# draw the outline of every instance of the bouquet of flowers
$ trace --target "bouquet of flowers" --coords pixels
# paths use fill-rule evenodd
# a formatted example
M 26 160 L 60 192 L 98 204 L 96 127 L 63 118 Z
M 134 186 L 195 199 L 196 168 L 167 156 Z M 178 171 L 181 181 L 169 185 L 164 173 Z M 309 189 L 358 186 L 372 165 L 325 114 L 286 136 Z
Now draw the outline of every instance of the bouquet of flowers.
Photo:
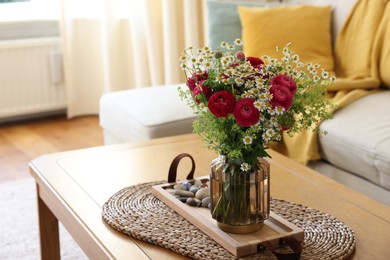
M 209 148 L 226 157 L 228 161 L 233 162 L 240 167 L 243 172 L 253 170 L 257 163 L 256 158 L 269 156 L 266 150 L 271 142 L 280 142 L 284 131 L 290 134 L 297 133 L 304 129 L 318 130 L 318 123 L 332 117 L 330 110 L 334 105 L 325 99 L 328 85 L 334 83 L 334 78 L 317 64 L 301 62 L 298 55 L 290 51 L 289 44 L 282 49 L 283 58 L 279 60 L 266 56 L 260 57 L 246 57 L 242 50 L 242 41 L 238 38 L 232 45 L 222 41 L 219 50 L 213 50 L 206 46 L 196 51 L 192 48 L 186 49 L 181 56 L 181 68 L 185 73 L 187 81 L 187 87 L 179 87 L 180 95 L 194 111 L 198 116 L 194 123 L 194 132 L 198 133 Z

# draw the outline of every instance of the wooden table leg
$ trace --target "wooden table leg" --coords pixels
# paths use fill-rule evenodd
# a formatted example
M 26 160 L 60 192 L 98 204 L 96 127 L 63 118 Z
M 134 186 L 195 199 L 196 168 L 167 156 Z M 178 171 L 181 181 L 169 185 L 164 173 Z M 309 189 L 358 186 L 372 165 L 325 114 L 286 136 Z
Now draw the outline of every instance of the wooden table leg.
M 41 255 L 41 259 L 44 260 L 48 259 L 53 260 L 60 259 L 60 252 L 59 235 L 58 220 L 44 202 L 39 196 L 39 191 L 38 193 L 38 207 L 39 221 L 40 237 Z

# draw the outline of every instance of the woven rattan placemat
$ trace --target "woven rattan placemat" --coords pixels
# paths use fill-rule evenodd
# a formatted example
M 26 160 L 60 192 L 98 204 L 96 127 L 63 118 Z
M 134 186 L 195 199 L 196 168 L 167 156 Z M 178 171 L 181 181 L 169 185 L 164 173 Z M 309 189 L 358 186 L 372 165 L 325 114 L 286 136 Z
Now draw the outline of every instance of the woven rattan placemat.
M 165 183 L 161 181 L 141 184 L 125 188 L 114 194 L 104 205 L 102 211 L 103 218 L 111 227 L 132 237 L 157 245 L 164 247 L 183 255 L 197 259 L 237 259 L 233 255 L 173 210 L 151 194 L 151 186 Z M 303 229 L 305 236 L 301 259 L 348 259 L 355 247 L 355 241 L 354 232 L 342 222 L 328 214 L 299 204 L 276 199 L 272 199 L 271 204 L 272 211 Z M 266 250 L 260 253 L 244 257 L 244 259 L 277 259 L 271 252 Z

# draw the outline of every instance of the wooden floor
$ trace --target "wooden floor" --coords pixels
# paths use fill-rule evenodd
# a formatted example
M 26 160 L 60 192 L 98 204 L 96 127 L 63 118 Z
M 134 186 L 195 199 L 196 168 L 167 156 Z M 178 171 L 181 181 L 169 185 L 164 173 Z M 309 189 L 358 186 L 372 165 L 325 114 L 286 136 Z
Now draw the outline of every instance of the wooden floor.
M 29 161 L 43 154 L 103 145 L 103 137 L 102 130 L 99 124 L 98 116 L 90 116 L 80 117 L 68 120 L 65 116 L 58 116 L 54 117 L 21 122 L 4 124 L 0 125 L 0 182 L 8 181 L 31 177 L 29 173 L 28 164 Z

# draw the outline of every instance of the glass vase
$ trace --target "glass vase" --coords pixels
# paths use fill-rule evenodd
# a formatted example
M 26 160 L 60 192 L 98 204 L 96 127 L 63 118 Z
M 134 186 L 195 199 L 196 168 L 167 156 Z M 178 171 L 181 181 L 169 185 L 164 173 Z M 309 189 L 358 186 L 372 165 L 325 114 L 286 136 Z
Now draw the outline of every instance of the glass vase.
M 212 216 L 217 222 L 219 228 L 224 231 L 231 233 L 249 233 L 257 231 L 261 229 L 264 221 L 268 218 L 270 210 L 270 188 L 269 184 L 270 178 L 270 167 L 268 162 L 262 158 L 257 158 L 257 168 L 245 172 L 240 169 L 240 165 L 227 162 L 226 157 L 221 155 L 211 162 L 210 186 L 211 198 L 211 212 Z

